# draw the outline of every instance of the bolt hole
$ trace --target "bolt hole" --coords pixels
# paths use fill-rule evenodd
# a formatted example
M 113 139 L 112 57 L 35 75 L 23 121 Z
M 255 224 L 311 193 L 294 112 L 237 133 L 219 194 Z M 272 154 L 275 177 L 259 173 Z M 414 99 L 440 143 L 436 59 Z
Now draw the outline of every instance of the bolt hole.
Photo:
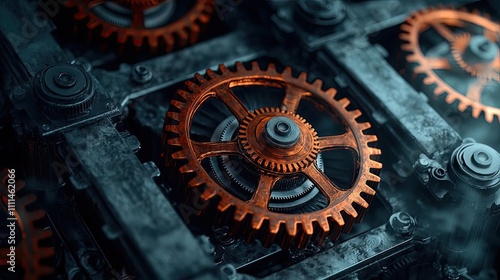
M 285 122 L 278 122 L 278 125 L 277 123 L 276 127 L 279 132 L 284 134 L 289 132 L 291 128 L 289 124 Z
M 59 79 L 63 82 L 68 83 L 72 81 L 73 77 L 70 73 L 68 73 L 64 72 L 59 75 Z
M 443 178 L 445 176 L 446 172 L 443 168 L 438 168 L 434 169 L 434 175 L 439 178 Z

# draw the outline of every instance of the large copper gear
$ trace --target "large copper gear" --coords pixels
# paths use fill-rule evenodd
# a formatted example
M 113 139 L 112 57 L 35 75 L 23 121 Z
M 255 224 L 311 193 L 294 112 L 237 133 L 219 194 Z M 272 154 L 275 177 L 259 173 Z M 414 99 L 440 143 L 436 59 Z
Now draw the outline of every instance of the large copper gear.
M 112 41 L 122 48 L 127 46 L 130 42 L 134 48 L 141 48 L 145 46 L 153 53 L 170 52 L 176 48 L 180 48 L 193 43 L 197 41 L 202 27 L 209 23 L 214 10 L 215 0 L 192 0 L 193 4 L 186 13 L 179 18 L 172 22 L 153 26 L 148 26 L 146 19 L 149 14 L 153 14 L 154 9 L 159 9 L 166 5 L 175 5 L 177 0 L 70 0 L 65 3 L 65 7 L 78 9 L 73 18 L 78 22 L 84 22 L 89 32 L 89 37 L 92 37 L 95 32 L 99 33 L 100 37 Z M 106 6 L 110 9 L 128 17 L 128 22 L 129 26 L 125 26 L 122 20 L 108 18 L 96 12 L 96 8 Z
M 177 98 L 173 99 L 166 117 L 163 137 L 164 149 L 163 157 L 171 179 L 177 180 L 183 194 L 189 197 L 201 192 L 201 197 L 209 206 L 199 210 L 204 220 L 209 219 L 215 224 L 231 226 L 231 234 L 246 237 L 247 242 L 258 238 L 266 246 L 276 243 L 284 247 L 305 247 L 310 241 L 320 245 L 326 238 L 337 239 L 341 231 L 349 231 L 354 222 L 359 222 L 375 193 L 375 189 L 380 179 L 376 174 L 383 165 L 374 159 L 381 151 L 367 145 L 378 140 L 375 135 L 365 135 L 364 131 L 372 126 L 368 123 L 355 121 L 362 113 L 358 110 L 346 110 L 350 102 L 347 98 L 336 100 L 336 89 L 322 90 L 322 81 L 318 80 L 311 84 L 307 82 L 305 72 L 294 78 L 291 68 L 287 67 L 280 74 L 272 63 L 265 71 L 254 61 L 249 70 L 241 63 L 236 63 L 234 72 L 220 64 L 218 73 L 208 68 L 205 76 L 197 74 L 194 81 L 186 82 L 188 90 L 179 90 Z M 303 174 L 317 187 L 327 200 L 325 207 L 313 212 L 294 214 L 270 211 L 270 199 L 273 187 L 279 179 L 291 174 Z M 244 158 L 258 170 L 258 182 L 250 199 L 244 200 L 232 194 L 217 182 L 201 164 L 204 159 L 223 156 L 224 155 L 238 155 Z M 190 134 L 192 120 L 202 104 L 211 98 L 216 98 L 227 106 L 239 123 L 238 137 L 229 141 L 201 142 L 192 140 Z M 327 177 L 315 161 L 318 153 L 333 149 L 352 149 L 358 154 L 357 171 L 351 188 L 341 189 Z M 312 99 L 323 104 L 333 114 L 339 117 L 345 129 L 345 134 L 318 137 L 313 127 L 295 112 L 303 98 Z M 261 108 L 250 111 L 233 91 L 235 87 L 257 86 L 265 88 L 279 88 L 285 91 L 280 108 Z M 261 129 L 278 116 L 283 117 L 301 131 L 297 142 L 285 148 L 269 145 Z
M 19 262 L 23 272 L 23 279 L 29 280 L 36 279 L 45 279 L 44 277 L 52 276 L 55 272 L 55 268 L 45 260 L 54 258 L 55 254 L 54 248 L 42 245 L 42 241 L 52 238 L 53 234 L 51 230 L 46 228 L 40 228 L 39 222 L 46 218 L 46 212 L 40 209 L 30 210 L 37 199 L 36 195 L 32 193 L 24 194 L 20 196 L 19 193 L 25 186 L 25 182 L 16 178 L 16 209 L 15 216 L 17 219 L 16 223 L 20 230 L 21 236 L 16 247 L 16 261 Z M 7 212 L 7 195 L 8 190 L 7 186 L 8 174 L 7 169 L 0 171 L 0 210 Z M 0 266 L 4 266 L 7 261 L 3 259 L 7 254 L 7 248 L 0 248 Z
M 424 75 L 423 84 L 427 86 L 435 86 L 432 93 L 436 96 L 446 94 L 446 103 L 451 104 L 458 102 L 458 110 L 463 112 L 470 108 L 472 116 L 477 119 L 484 113 L 484 119 L 490 123 L 494 122 L 495 116 L 500 123 L 500 108 L 493 106 L 484 103 L 483 94 L 486 87 L 499 86 L 500 78 L 500 53 L 499 49 L 500 35 L 500 25 L 492 20 L 486 15 L 481 15 L 478 11 L 470 12 L 464 9 L 456 10 L 449 8 L 430 9 L 414 13 L 401 27 L 400 39 L 404 41 L 401 47 L 407 54 L 406 59 L 408 63 L 417 65 L 413 70 L 415 74 Z M 427 56 L 421 46 L 421 34 L 433 28 L 448 46 L 449 56 Z M 462 75 L 470 81 L 467 89 L 459 91 L 454 84 L 446 83 L 438 73 L 440 71 L 449 71 L 450 75 Z M 472 39 L 476 42 L 476 48 L 488 48 L 489 57 L 483 61 L 471 56 L 473 52 Z M 484 54 L 480 58 L 485 59 Z

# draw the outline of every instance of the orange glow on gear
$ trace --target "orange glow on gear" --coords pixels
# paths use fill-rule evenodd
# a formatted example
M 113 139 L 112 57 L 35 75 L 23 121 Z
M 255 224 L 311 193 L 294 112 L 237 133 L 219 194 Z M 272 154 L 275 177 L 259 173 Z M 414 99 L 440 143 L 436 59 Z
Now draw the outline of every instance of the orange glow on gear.
M 500 40 L 500 25 L 492 20 L 486 15 L 481 15 L 478 11 L 470 12 L 464 9 L 458 10 L 445 8 L 437 9 L 432 8 L 414 13 L 401 27 L 400 39 L 404 41 L 400 49 L 408 53 L 406 60 L 411 65 L 416 65 L 413 70 L 417 74 L 424 75 L 423 84 L 429 86 L 434 85 L 433 95 L 438 96 L 446 93 L 446 103 L 451 104 L 458 100 L 458 110 L 463 112 L 470 108 L 472 117 L 478 119 L 483 112 L 486 122 L 492 123 L 496 117 L 500 123 L 500 108 L 484 104 L 483 93 L 486 87 L 500 85 L 500 52 L 498 47 Z M 451 54 L 441 57 L 427 57 L 421 47 L 421 34 L 433 28 L 449 46 Z M 444 81 L 437 72 L 448 71 L 452 74 L 461 75 L 458 71 L 462 71 L 474 80 L 469 84 L 467 89 L 462 92 L 452 85 Z M 471 34 L 466 29 L 468 25 L 482 28 L 481 34 Z M 476 49 L 480 49 L 483 53 L 477 54 Z M 479 41 L 480 45 L 472 43 Z M 469 31 L 474 32 L 477 28 Z
M 178 186 L 186 186 L 181 192 L 189 197 L 201 193 L 201 199 L 211 205 L 200 212 L 202 216 L 217 225 L 229 225 L 232 235 L 244 236 L 248 242 L 257 238 L 266 246 L 276 243 L 283 247 L 304 247 L 310 242 L 321 245 L 327 238 L 336 239 L 342 231 L 349 231 L 354 222 L 359 222 L 373 197 L 380 178 L 375 174 L 383 166 L 373 158 L 381 154 L 379 149 L 368 147 L 368 143 L 376 142 L 378 137 L 363 133 L 372 126 L 368 123 L 356 121 L 363 114 L 358 110 L 346 110 L 350 102 L 347 98 L 336 100 L 336 89 L 323 90 L 321 79 L 309 84 L 305 72 L 294 78 L 290 67 L 279 73 L 272 63 L 263 71 L 255 61 L 248 70 L 242 63 L 236 63 L 234 72 L 221 64 L 218 73 L 208 68 L 205 76 L 197 74 L 194 81 L 186 82 L 188 90 L 179 90 L 177 98 L 172 101 L 165 121 L 163 158 L 172 178 L 179 181 Z M 292 174 L 302 174 L 315 185 L 326 199 L 326 206 L 312 212 L 298 213 L 281 213 L 270 211 L 270 199 L 273 188 L 279 180 Z M 209 98 L 216 98 L 226 105 L 238 122 L 237 136 L 231 141 L 216 141 L 202 142 L 191 140 L 190 129 L 194 115 Z M 220 157 L 226 155 L 239 155 L 257 170 L 256 186 L 248 201 L 235 196 L 217 182 L 202 165 L 203 160 L 212 157 Z M 358 159 L 353 167 L 357 172 L 349 189 L 340 189 L 315 163 L 318 153 L 334 149 L 355 151 Z M 340 135 L 318 136 L 312 125 L 296 113 L 300 101 L 305 98 L 323 104 L 324 108 L 339 118 L 346 132 Z M 274 89 L 279 88 L 285 92 L 280 108 L 264 107 L 250 111 L 234 92 L 234 88 L 247 86 Z M 281 139 L 291 128 L 293 137 Z M 277 145 L 267 140 L 276 140 Z

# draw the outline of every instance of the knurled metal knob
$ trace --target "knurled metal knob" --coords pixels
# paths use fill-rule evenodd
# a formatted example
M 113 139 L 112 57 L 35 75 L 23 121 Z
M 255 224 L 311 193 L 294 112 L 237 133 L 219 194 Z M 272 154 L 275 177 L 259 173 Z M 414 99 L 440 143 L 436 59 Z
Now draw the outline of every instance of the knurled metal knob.
M 84 114 L 90 110 L 95 96 L 93 83 L 90 75 L 79 65 L 65 64 L 58 64 L 49 66 L 40 71 L 36 76 L 34 82 L 35 97 L 41 110 L 52 118 L 74 118 Z

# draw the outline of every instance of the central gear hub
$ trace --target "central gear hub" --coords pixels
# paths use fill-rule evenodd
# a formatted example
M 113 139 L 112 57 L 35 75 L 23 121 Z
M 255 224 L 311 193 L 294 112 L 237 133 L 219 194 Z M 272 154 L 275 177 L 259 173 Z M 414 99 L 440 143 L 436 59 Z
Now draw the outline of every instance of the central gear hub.
M 281 173 L 290 173 L 297 172 L 311 164 L 317 157 L 319 150 L 319 144 L 317 134 L 310 124 L 298 115 L 289 113 L 277 108 L 261 108 L 251 113 L 245 118 L 240 126 L 239 135 L 239 141 L 242 148 L 246 153 L 250 160 L 270 171 Z

